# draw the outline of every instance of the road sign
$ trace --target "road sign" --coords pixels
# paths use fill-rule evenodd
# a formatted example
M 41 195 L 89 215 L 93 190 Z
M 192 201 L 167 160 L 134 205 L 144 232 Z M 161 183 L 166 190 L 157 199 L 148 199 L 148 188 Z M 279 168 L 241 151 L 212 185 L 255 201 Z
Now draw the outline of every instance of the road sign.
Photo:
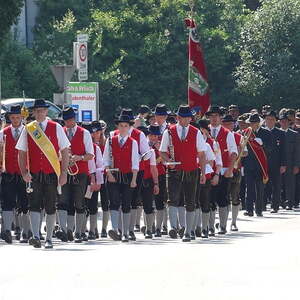
M 71 65 L 51 65 L 50 68 L 54 76 L 61 91 L 64 91 L 66 86 L 71 79 L 75 70 L 75 67 Z
M 82 42 L 87 42 L 88 40 L 88 34 L 78 34 L 77 37 L 77 42 L 84 43 Z
M 88 57 L 87 59 L 88 53 L 87 46 L 87 42 L 80 43 L 79 41 L 77 48 L 77 63 L 78 75 L 78 79 L 79 81 L 83 81 L 88 79 Z

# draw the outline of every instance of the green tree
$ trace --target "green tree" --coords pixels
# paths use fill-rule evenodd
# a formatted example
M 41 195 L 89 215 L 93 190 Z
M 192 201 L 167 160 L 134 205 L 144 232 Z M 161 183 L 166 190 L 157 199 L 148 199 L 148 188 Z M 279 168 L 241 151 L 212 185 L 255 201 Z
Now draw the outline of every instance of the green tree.
M 300 103 L 300 59 L 299 55 L 300 47 L 300 0 L 264 0 L 261 8 L 252 14 L 246 22 L 242 31 L 241 56 L 241 63 L 236 72 L 236 78 L 238 89 L 246 98 L 248 106 L 260 106 L 265 103 L 270 104 L 274 107 L 286 106 L 297 107 Z

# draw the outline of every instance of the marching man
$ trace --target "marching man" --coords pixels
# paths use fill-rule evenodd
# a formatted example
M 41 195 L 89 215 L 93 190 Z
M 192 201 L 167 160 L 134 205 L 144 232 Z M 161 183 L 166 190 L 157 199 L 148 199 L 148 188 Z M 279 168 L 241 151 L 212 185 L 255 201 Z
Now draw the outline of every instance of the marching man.
M 26 125 L 25 130 L 23 130 L 16 146 L 18 153 L 18 160 L 21 174 L 28 187 L 28 191 L 30 215 L 33 237 L 29 240 L 30 244 L 36 248 L 40 248 L 41 244 L 39 234 L 41 211 L 41 207 L 45 207 L 46 215 L 46 224 L 47 232 L 45 248 L 53 248 L 52 241 L 52 235 L 56 219 L 56 214 L 57 190 L 58 186 L 63 186 L 67 180 L 67 170 L 69 162 L 69 155 L 68 148 L 70 144 L 61 125 L 52 121 L 47 118 L 48 109 L 49 105 L 42 99 L 36 99 L 32 108 L 34 116 L 36 120 Z M 61 165 L 59 161 L 59 153 L 61 156 Z

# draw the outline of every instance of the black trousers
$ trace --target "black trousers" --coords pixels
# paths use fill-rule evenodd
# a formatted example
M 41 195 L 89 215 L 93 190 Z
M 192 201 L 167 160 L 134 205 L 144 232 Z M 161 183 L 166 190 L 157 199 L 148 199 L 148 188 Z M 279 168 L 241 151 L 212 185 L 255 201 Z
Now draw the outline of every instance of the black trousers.
M 29 210 L 35 212 L 41 212 L 41 208 L 45 208 L 46 213 L 50 215 L 54 214 L 56 212 L 57 196 L 57 183 L 58 185 L 57 175 L 54 173 L 48 174 L 39 173 L 32 174 L 32 184 L 33 192 L 28 194 L 29 206 Z
M 267 184 L 267 188 L 270 189 L 271 196 L 271 200 L 272 208 L 276 210 L 278 210 L 279 209 L 281 192 L 281 185 L 282 181 L 281 180 L 281 176 L 279 167 L 273 167 L 275 168 L 270 167 L 269 170 L 269 180 Z
M 236 206 L 240 205 L 241 201 L 240 200 L 240 193 L 241 177 L 242 179 L 241 172 L 239 171 L 235 171 L 232 178 L 230 178 L 228 186 L 228 198 L 232 205 Z
M 264 205 L 263 201 L 264 187 L 261 171 L 255 170 L 251 170 L 245 169 L 246 191 L 246 210 L 253 213 L 254 207 L 254 202 L 255 204 L 255 211 L 257 214 L 261 214 L 263 210 Z
M 180 171 L 174 170 L 168 171 L 167 178 L 168 205 L 177 207 L 180 205 L 180 201 L 183 201 L 187 212 L 191 212 L 195 210 L 196 197 L 197 187 L 199 179 L 199 170 L 197 169 L 189 172 L 178 170 Z
M 85 199 L 85 195 L 88 183 L 88 174 L 78 174 L 73 176 L 68 175 L 67 182 L 62 188 L 62 194 L 59 198 L 58 209 L 63 210 L 67 210 L 69 215 L 75 215 L 75 211 L 78 213 L 84 213 L 86 205 Z
M 137 181 L 136 179 L 137 185 L 138 186 L 134 189 L 133 190 L 132 194 L 131 207 L 133 209 L 137 209 L 140 205 L 141 207 L 141 188 L 144 172 L 145 171 L 139 171 L 137 175 Z
M 211 181 L 208 179 L 207 179 L 205 184 L 199 184 L 199 190 L 197 200 L 198 204 L 199 202 L 199 207 L 203 213 L 209 213 L 211 208 Z
M 246 185 L 245 176 L 242 176 L 241 179 L 240 189 L 240 193 L 239 194 L 242 205 L 242 209 L 244 210 L 246 206 L 245 202 L 246 196 Z
M 158 176 L 159 190 L 159 194 L 154 196 L 156 210 L 163 210 L 167 201 L 167 197 L 166 182 L 166 175 L 164 174 Z
M 296 184 L 295 201 L 294 204 L 295 207 L 298 207 L 300 202 L 300 174 L 299 172 L 296 176 L 295 181 L 296 181 L 295 185 Z
M 2 173 L 2 180 L 1 184 L 2 188 L 2 197 L 1 206 L 3 211 L 11 211 L 16 209 L 19 215 L 21 213 L 26 214 L 28 211 L 28 200 L 26 190 L 26 185 L 21 175 L 15 174 Z
M 216 206 L 222 207 L 226 207 L 230 204 L 228 194 L 230 178 L 227 178 L 223 176 L 220 176 L 218 185 L 214 186 L 212 186 L 211 191 L 211 206 L 212 210 L 216 210 Z
M 102 211 L 108 211 L 109 209 L 109 199 L 107 189 L 105 184 L 102 184 L 100 190 L 101 205 Z M 104 179 L 104 182 L 106 182 L 106 176 Z
M 132 196 L 135 189 L 131 188 L 130 185 L 132 178 L 132 173 L 124 174 L 118 172 L 118 173 L 114 174 L 114 176 L 117 182 L 114 183 L 107 181 L 107 189 L 110 201 L 110 210 L 119 210 L 121 206 L 121 208 L 123 213 L 129 213 L 131 208 L 131 206 Z
M 91 199 L 86 199 L 86 205 L 88 209 L 88 213 L 91 215 L 97 214 L 98 210 L 98 201 L 99 193 L 100 192 L 96 191 L 92 193 L 92 195 Z
M 152 178 L 148 178 L 150 179 L 144 179 L 142 180 L 141 191 L 141 195 L 142 199 L 143 207 L 145 214 L 149 214 L 153 213 L 154 209 L 153 208 L 154 197 L 153 192 L 153 188 L 154 186 Z

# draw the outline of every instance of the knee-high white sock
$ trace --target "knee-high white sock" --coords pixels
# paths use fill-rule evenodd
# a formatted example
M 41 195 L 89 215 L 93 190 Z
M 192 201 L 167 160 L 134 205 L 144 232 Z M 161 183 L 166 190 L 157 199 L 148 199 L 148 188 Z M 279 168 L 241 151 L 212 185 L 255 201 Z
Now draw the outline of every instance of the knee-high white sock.
M 84 214 L 82 213 L 77 213 L 76 211 L 75 216 L 75 232 L 76 234 L 80 234 L 82 233 L 82 229 L 84 218 Z
M 202 211 L 203 210 L 199 209 L 199 215 L 197 227 L 200 227 L 201 229 L 202 223 Z
M 204 230 L 208 230 L 209 225 L 210 213 L 203 213 L 202 211 L 202 229 Z
M 154 216 L 151 212 L 151 214 L 146 214 L 146 231 L 148 231 L 152 232 L 152 228 L 154 220 Z
M 123 221 L 122 212 L 120 208 L 119 210 L 119 216 L 118 227 L 119 231 L 123 232 L 122 231 L 123 225 Z
M 46 240 L 52 241 L 52 236 L 56 221 L 56 214 L 51 214 L 53 215 L 46 214 L 46 225 L 47 231 L 46 236 Z
M 116 231 L 117 232 L 119 228 L 119 215 L 120 215 L 119 211 L 115 210 L 110 210 L 111 219 L 112 229 Z
M 94 233 L 95 233 L 95 231 L 97 227 L 97 219 L 98 215 L 97 213 L 95 214 L 90 215 L 90 231 Z
M 131 214 L 129 213 L 122 213 L 122 217 L 123 223 L 122 232 L 124 235 L 128 235 L 129 233 L 129 227 L 131 220 Z
M 34 237 L 39 238 L 39 231 L 40 225 L 41 213 L 39 212 L 32 212 L 31 210 L 30 214 L 31 230 L 33 234 Z M 52 232 L 51 233 L 52 235 Z
M 2 214 L 3 218 L 3 222 L 4 230 L 8 230 L 11 231 L 12 225 L 14 218 L 14 212 L 12 211 L 3 211 Z
M 156 215 L 156 229 L 162 230 L 161 229 L 164 215 L 164 210 L 157 210 Z
M 88 219 L 86 213 L 83 214 L 82 222 L 82 226 L 81 233 L 85 233 L 87 228 L 87 221 Z
M 236 225 L 237 218 L 239 213 L 239 209 L 240 209 L 239 205 L 232 205 L 232 221 L 231 223 L 235 225 Z
M 43 231 L 41 230 L 43 221 L 45 214 L 45 209 L 43 209 L 42 211 L 41 209 L 40 217 L 39 232 Z
M 165 207 L 163 211 L 164 211 L 163 224 L 164 227 L 167 227 L 168 225 L 168 209 Z
M 109 211 L 103 211 L 102 220 L 102 229 L 107 230 L 108 223 L 109 219 Z
M 67 211 L 65 210 L 58 210 L 58 216 L 60 228 L 66 233 L 67 231 L 67 217 L 68 219 Z
M 209 223 L 209 229 L 214 229 L 215 227 L 215 218 L 216 212 L 215 210 L 211 210 L 210 212 Z
M 191 232 L 192 228 L 193 228 L 194 222 L 195 213 L 194 211 L 190 212 L 191 211 L 186 211 L 185 218 L 186 216 L 186 222 L 185 220 L 186 225 L 185 230 L 185 234 L 189 234 L 190 236 Z
M 192 230 L 193 232 L 196 228 L 198 223 L 198 220 L 200 216 L 199 217 L 200 211 L 200 210 L 198 207 L 196 210 L 195 208 L 195 213 L 194 222 Z
M 143 207 L 138 207 L 137 210 L 136 220 L 135 225 L 140 225 L 141 216 L 143 211 Z
M 182 206 L 178 207 L 178 213 L 179 225 L 182 229 L 182 227 L 186 227 L 186 211 L 185 207 L 180 207 Z
M 129 231 L 134 231 L 134 226 L 136 223 L 137 213 L 137 209 L 131 209 L 130 216 L 130 224 Z
M 169 216 L 170 224 L 171 228 L 177 228 L 177 207 L 171 206 L 169 206 Z
M 22 234 L 26 234 L 28 237 L 28 233 L 30 229 L 30 224 L 29 213 L 25 214 L 23 214 L 22 213 L 21 218 Z
M 226 228 L 227 221 L 227 217 L 228 209 L 227 207 L 219 207 L 219 214 L 220 226 L 224 228 Z
M 71 215 L 68 215 L 67 218 L 67 229 L 72 231 L 72 233 L 75 229 L 75 216 Z

